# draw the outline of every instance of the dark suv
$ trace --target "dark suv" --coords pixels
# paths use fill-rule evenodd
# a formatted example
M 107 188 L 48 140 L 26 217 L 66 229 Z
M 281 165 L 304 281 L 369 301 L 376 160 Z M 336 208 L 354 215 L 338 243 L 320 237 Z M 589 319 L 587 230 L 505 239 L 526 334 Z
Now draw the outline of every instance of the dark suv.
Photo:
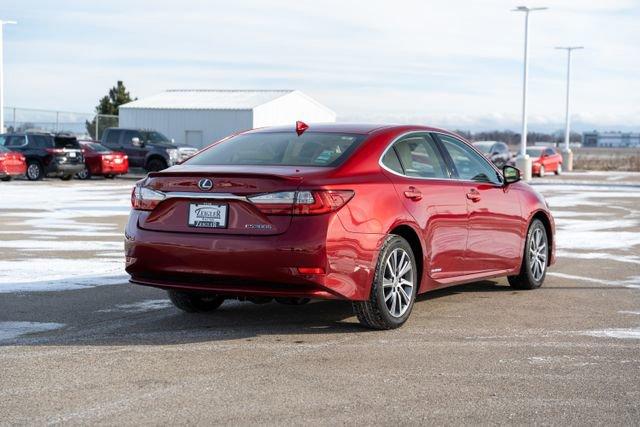
M 506 143 L 497 141 L 479 141 L 471 143 L 478 149 L 501 170 L 506 165 L 515 166 L 513 156 Z
M 84 169 L 84 161 L 81 148 L 75 136 L 68 134 L 55 134 L 40 132 L 25 132 L 4 134 L 4 146 L 11 150 L 22 153 L 26 159 L 27 165 L 27 171 L 26 175 L 29 180 L 39 180 L 47 176 L 59 177 L 64 180 L 69 180 L 77 173 Z
M 130 167 L 142 167 L 148 171 L 158 171 L 178 163 L 190 157 L 197 152 L 197 149 L 188 146 L 178 145 L 159 132 L 152 130 L 121 128 L 107 128 L 102 135 L 101 143 L 114 151 L 123 151 L 128 155 Z

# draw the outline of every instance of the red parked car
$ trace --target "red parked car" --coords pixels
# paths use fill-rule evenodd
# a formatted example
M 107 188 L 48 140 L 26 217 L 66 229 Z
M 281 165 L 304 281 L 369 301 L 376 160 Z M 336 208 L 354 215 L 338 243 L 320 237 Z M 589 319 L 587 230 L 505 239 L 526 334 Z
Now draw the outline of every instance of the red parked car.
M 554 264 L 555 224 L 544 198 L 520 179 L 519 170 L 507 165 L 501 172 L 464 139 L 448 131 L 427 127 L 329 124 L 289 127 L 262 128 L 237 134 L 208 147 L 180 165 L 147 176 L 136 184 L 132 194 L 132 210 L 125 231 L 126 269 L 133 283 L 166 289 L 175 306 L 188 312 L 215 310 L 227 298 L 238 298 L 261 302 L 273 298 L 284 303 L 302 303 L 311 298 L 350 300 L 360 321 L 370 328 L 389 329 L 402 325 L 409 316 L 417 294 L 448 286 L 507 275 L 512 288 L 531 289 L 542 286 L 548 265 Z
M 11 180 L 13 177 L 25 175 L 27 167 L 25 156 L 18 152 L 12 151 L 0 144 L 0 180 L 7 181 Z
M 122 152 L 113 151 L 106 147 L 95 141 L 81 140 L 80 143 L 85 160 L 85 169 L 78 173 L 77 177 L 81 179 L 89 179 L 93 176 L 103 176 L 107 178 L 113 178 L 117 175 L 127 174 L 129 169 L 128 156 Z
M 562 156 L 552 147 L 529 147 L 526 151 L 532 161 L 532 174 L 542 177 L 548 172 L 553 172 L 557 175 L 562 174 Z

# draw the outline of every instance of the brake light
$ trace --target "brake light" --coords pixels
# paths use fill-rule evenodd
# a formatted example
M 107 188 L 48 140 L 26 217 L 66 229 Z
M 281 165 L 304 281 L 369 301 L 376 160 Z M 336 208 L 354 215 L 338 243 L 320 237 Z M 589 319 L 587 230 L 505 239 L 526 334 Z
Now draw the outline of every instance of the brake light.
M 131 200 L 131 204 L 133 209 L 138 210 L 150 211 L 154 209 L 158 204 L 160 202 L 166 198 L 165 194 L 140 185 L 136 185 L 132 191 Z
M 314 215 L 327 213 L 336 211 L 346 204 L 353 196 L 354 192 L 350 190 L 314 190 L 310 191 L 293 191 L 270 193 L 254 196 L 248 198 L 261 212 L 270 215 Z

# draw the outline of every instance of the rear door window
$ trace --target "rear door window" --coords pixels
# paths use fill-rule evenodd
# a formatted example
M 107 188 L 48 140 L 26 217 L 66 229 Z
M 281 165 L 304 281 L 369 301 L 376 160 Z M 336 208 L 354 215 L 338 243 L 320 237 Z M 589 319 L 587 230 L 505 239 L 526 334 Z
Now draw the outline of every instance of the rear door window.
M 18 147 L 25 146 L 27 142 L 26 141 L 26 137 L 23 135 L 12 135 L 14 136 L 9 136 L 6 138 L 5 145 L 7 147 Z
M 426 134 L 406 136 L 394 144 L 394 148 L 400 160 L 405 175 L 412 177 L 429 178 L 449 178 L 446 170 L 445 163 L 438 150 L 435 142 L 430 135 Z
M 215 145 L 186 161 L 185 164 L 200 165 L 263 165 L 286 166 L 310 166 L 331 167 L 339 164 L 348 158 L 366 136 L 358 135 L 334 133 L 307 132 L 299 136 L 292 132 L 262 132 L 237 135 Z

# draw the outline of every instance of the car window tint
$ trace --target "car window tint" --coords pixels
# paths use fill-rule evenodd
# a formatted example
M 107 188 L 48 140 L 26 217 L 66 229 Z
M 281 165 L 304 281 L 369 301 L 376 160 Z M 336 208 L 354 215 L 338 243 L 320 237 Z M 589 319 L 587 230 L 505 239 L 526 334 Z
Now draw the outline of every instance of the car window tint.
M 132 143 L 132 139 L 134 138 L 138 138 L 142 141 L 141 135 L 138 131 L 128 130 L 126 131 L 125 132 L 124 130 L 122 143 L 126 145 L 131 145 Z
M 500 181 L 496 172 L 486 160 L 463 142 L 455 138 L 441 134 L 440 138 L 452 161 L 459 178 L 465 180 L 470 180 L 480 182 L 489 182 L 498 184 Z
M 189 159 L 184 163 L 195 165 L 267 165 L 290 166 L 336 166 L 347 159 L 365 137 L 360 135 L 334 133 L 308 132 L 298 136 L 295 132 L 258 132 L 237 135 L 212 146 Z
M 391 170 L 400 174 L 403 174 L 403 170 L 400 162 L 394 147 L 390 147 L 385 154 L 382 159 L 382 164 Z
M 166 142 L 170 142 L 170 140 L 162 134 L 158 132 L 154 131 L 147 131 L 149 132 L 145 132 L 145 140 L 148 142 L 155 143 Z
M 425 134 L 423 135 L 414 135 L 408 136 L 398 141 L 394 146 L 404 170 L 405 175 L 414 177 L 433 178 L 448 178 L 444 164 L 444 162 L 437 149 L 435 142 L 430 135 Z
M 6 138 L 5 146 L 10 147 L 18 147 L 26 145 L 26 140 L 25 136 L 19 136 L 13 135 L 15 136 L 10 136 Z
M 428 135 L 408 137 L 396 143 L 395 148 L 405 170 L 405 174 L 409 176 L 436 178 L 447 178 L 444 166 L 444 162 L 437 151 L 435 143 Z
M 43 135 L 29 135 L 28 138 L 30 142 L 30 145 L 35 148 L 50 148 L 52 147 L 51 138 L 47 136 Z
M 107 135 L 105 140 L 107 144 L 112 144 L 114 145 L 119 143 L 119 139 L 121 132 L 113 130 L 107 130 Z

